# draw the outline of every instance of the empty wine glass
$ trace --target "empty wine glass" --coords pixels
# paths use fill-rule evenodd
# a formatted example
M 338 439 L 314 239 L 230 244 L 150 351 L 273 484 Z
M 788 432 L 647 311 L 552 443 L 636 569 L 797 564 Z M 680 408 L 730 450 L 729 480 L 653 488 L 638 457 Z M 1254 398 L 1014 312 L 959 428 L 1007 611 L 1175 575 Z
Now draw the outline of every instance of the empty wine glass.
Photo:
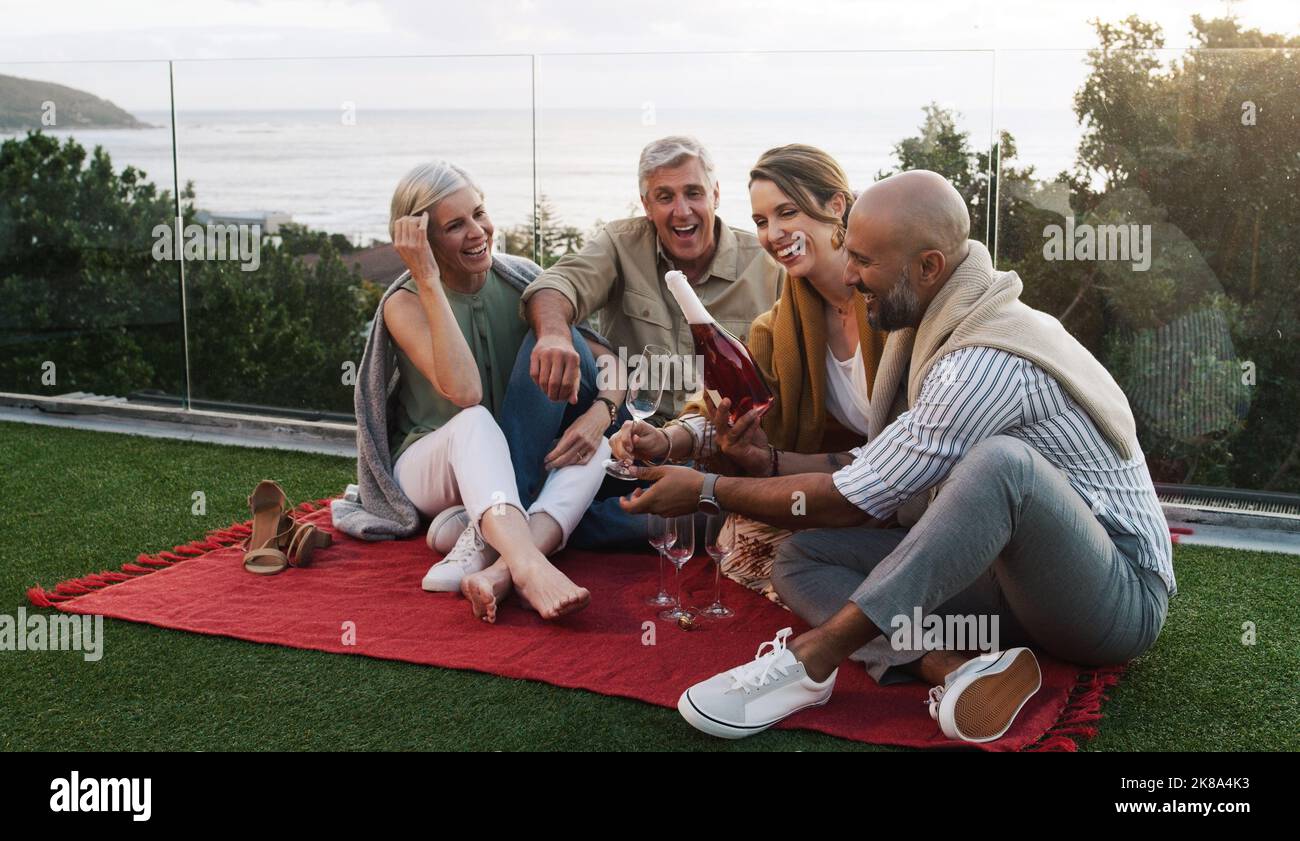
M 681 597 L 682 593 L 681 569 L 694 554 L 695 541 L 694 514 L 673 518 L 676 522 L 676 541 L 664 551 L 667 557 L 674 564 L 677 595 L 675 606 L 660 613 L 659 618 L 668 621 L 677 621 L 683 617 L 694 619 L 696 612 L 683 606 Z
M 648 514 L 647 521 L 648 540 L 651 546 L 657 550 L 659 555 L 659 586 L 657 594 L 646 598 L 644 603 L 657 607 L 670 607 L 676 604 L 673 597 L 667 593 L 665 586 L 665 565 L 666 551 L 676 540 L 673 518 L 665 518 L 658 515 Z
M 706 520 L 705 537 L 705 547 L 715 566 L 714 599 L 712 604 L 700 611 L 701 615 L 715 619 L 721 619 L 733 616 L 734 612 L 721 603 L 720 581 L 722 563 L 730 557 L 734 550 L 734 529 L 727 529 L 728 515 L 725 511 L 716 515 L 708 515 Z
M 664 374 L 671 353 L 666 347 L 650 344 L 645 347 L 629 374 L 628 386 L 625 397 L 625 406 L 634 420 L 645 420 L 655 415 L 662 400 L 667 378 Z M 634 481 L 638 478 L 630 472 L 631 462 L 611 458 L 605 462 L 606 474 L 622 480 Z

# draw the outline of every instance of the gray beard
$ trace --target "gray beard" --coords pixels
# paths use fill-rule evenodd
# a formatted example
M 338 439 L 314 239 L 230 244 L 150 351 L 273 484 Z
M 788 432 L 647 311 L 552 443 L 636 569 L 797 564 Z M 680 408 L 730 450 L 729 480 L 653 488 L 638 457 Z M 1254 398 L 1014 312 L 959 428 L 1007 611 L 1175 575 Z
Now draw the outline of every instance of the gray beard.
M 911 287 L 909 273 L 905 268 L 896 283 L 884 298 L 877 296 L 876 307 L 868 313 L 868 322 L 873 329 L 884 331 L 893 331 L 917 326 L 920 313 L 920 301 Z

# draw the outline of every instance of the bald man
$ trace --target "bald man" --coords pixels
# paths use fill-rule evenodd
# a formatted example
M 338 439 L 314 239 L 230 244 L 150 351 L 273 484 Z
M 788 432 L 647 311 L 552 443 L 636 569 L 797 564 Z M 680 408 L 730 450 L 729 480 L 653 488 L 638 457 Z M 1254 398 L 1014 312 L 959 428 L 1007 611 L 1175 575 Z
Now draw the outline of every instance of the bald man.
M 995 271 L 987 248 L 969 237 L 969 213 L 959 193 L 940 174 L 913 170 L 884 179 L 862 193 L 852 209 L 845 246 L 850 254 L 844 282 L 866 295 L 871 325 L 892 332 L 893 353 L 912 342 L 906 386 L 908 409 L 868 444 L 847 453 L 815 455 L 775 452 L 776 474 L 765 477 L 709 477 L 680 466 L 642 470 L 654 484 L 623 503 L 628 510 L 674 515 L 714 506 L 799 532 L 779 548 L 772 576 L 777 593 L 813 629 L 791 640 L 789 627 L 761 647 L 757 658 L 686 689 L 678 708 L 693 727 L 732 739 L 760 732 L 800 709 L 828 703 L 841 662 L 856 659 L 881 683 L 918 678 L 931 683 L 928 710 L 949 739 L 985 743 L 1002 737 L 1041 684 L 1034 648 L 1089 666 L 1123 662 L 1147 650 L 1161 630 L 1175 583 L 1168 530 L 1145 463 L 1127 400 L 1107 370 L 1054 319 L 1019 302 L 1022 284 L 1016 273 Z M 731 447 L 764 447 L 755 418 L 747 416 L 718 436 Z M 929 506 L 910 529 L 898 526 L 895 515 L 903 504 L 918 497 Z

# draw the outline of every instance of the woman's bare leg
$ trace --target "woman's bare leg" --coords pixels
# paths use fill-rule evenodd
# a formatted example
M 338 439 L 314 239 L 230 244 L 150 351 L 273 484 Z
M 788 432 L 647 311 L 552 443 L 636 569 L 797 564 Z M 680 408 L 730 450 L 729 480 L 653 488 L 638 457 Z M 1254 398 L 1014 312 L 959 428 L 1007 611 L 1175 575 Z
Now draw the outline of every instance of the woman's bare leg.
M 513 586 L 524 602 L 546 619 L 553 619 L 585 607 L 591 597 L 587 590 L 576 585 L 546 559 L 546 552 L 557 548 L 561 538 L 560 527 L 547 515 L 540 513 L 527 520 L 519 510 L 511 506 L 499 506 L 484 513 L 479 527 L 486 541 L 500 552 L 499 560 L 487 569 L 462 581 L 462 592 L 470 602 L 474 614 L 485 621 L 494 622 L 497 607 Z

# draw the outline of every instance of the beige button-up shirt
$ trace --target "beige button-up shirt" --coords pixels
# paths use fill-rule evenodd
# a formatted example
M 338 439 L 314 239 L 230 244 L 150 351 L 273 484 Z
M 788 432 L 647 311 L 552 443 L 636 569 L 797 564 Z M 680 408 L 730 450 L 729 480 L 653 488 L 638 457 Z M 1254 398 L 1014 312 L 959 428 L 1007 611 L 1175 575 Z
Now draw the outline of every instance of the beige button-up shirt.
M 647 216 L 612 221 L 580 251 L 566 255 L 532 282 L 522 293 L 522 307 L 541 289 L 554 289 L 568 298 L 580 322 L 595 314 L 600 332 L 613 344 L 615 353 L 624 347 L 626 359 L 639 354 L 647 344 L 659 344 L 684 357 L 695 356 L 690 328 L 663 281 L 663 275 L 673 267 L 670 257 L 660 246 L 653 223 Z M 731 228 L 717 218 L 715 225 L 717 248 L 705 278 L 692 286 L 703 304 L 718 323 L 745 342 L 753 319 L 773 306 L 779 295 L 785 272 L 760 246 L 754 234 Z M 677 417 L 690 395 L 682 388 L 670 394 L 666 391 L 657 418 Z

